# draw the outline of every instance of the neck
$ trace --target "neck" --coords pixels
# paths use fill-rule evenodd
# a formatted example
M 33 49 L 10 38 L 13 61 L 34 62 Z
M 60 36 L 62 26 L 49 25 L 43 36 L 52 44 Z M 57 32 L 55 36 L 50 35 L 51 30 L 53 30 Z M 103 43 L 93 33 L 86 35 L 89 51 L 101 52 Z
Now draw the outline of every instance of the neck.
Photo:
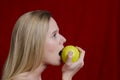
M 35 78 L 38 78 L 38 80 L 42 80 L 41 77 L 42 72 L 46 69 L 47 65 L 43 64 L 40 65 L 40 66 L 30 73 L 33 75 L 34 75 Z

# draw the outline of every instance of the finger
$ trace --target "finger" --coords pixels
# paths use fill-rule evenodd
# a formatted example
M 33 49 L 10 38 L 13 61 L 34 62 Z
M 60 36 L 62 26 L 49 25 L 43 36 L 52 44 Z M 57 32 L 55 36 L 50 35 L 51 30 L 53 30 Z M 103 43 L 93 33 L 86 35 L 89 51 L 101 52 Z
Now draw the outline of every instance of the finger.
M 81 53 L 80 56 L 79 60 L 75 63 L 75 65 L 79 65 L 77 66 L 81 68 L 84 66 L 84 53 Z
M 84 50 L 81 48 L 77 46 L 76 46 L 80 52 L 82 54 L 79 54 L 83 56 L 84 59 L 85 54 L 85 50 Z
M 75 47 L 81 52 L 85 54 L 85 50 L 84 50 L 81 48 L 77 46 Z
M 81 52 L 79 60 L 82 61 L 84 61 L 85 53 L 83 52 Z
M 66 64 L 69 65 L 72 63 L 72 58 L 73 52 L 71 50 L 68 54 L 68 58 L 67 59 Z
M 84 63 L 85 51 L 81 48 L 76 46 L 80 51 L 81 52 L 80 57 L 78 61 L 79 62 Z

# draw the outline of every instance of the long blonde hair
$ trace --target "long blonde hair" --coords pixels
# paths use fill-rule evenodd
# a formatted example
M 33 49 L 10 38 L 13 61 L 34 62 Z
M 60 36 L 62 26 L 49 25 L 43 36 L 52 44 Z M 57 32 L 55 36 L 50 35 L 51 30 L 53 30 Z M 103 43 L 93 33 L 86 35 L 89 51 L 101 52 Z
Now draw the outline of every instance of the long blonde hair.
M 41 63 L 42 55 L 44 46 L 44 42 L 46 38 L 46 34 L 48 30 L 48 26 L 49 22 L 51 16 L 49 12 L 40 10 L 38 10 L 34 11 L 28 12 L 21 16 L 17 21 L 14 27 L 12 35 L 10 48 L 7 60 L 5 65 L 4 68 L 2 79 L 3 80 L 11 80 L 9 79 L 21 73 L 31 71 L 29 70 L 33 70 L 38 67 Z

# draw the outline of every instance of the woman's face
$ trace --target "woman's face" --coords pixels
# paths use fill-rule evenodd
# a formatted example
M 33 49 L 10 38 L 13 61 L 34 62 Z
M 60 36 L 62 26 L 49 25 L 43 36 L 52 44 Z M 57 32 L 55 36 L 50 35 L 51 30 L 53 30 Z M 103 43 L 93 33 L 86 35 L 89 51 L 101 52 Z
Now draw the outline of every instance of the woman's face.
M 49 27 L 47 35 L 45 44 L 45 48 L 43 56 L 43 63 L 45 64 L 56 65 L 60 65 L 61 61 L 61 59 L 59 55 L 59 53 L 63 48 L 64 46 L 63 45 L 66 41 L 66 39 L 59 33 L 59 29 L 57 24 L 55 20 L 52 18 L 50 18 L 49 25 Z

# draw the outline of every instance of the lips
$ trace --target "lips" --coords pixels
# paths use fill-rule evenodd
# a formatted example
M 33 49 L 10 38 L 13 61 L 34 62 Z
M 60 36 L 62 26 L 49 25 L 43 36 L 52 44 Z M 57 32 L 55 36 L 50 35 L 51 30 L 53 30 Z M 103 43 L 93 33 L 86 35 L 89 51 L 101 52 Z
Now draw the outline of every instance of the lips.
M 60 50 L 59 55 L 61 58 L 62 51 L 64 47 L 63 45 L 63 48 Z

